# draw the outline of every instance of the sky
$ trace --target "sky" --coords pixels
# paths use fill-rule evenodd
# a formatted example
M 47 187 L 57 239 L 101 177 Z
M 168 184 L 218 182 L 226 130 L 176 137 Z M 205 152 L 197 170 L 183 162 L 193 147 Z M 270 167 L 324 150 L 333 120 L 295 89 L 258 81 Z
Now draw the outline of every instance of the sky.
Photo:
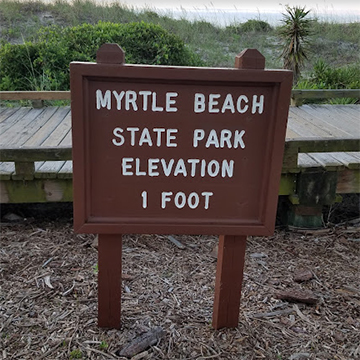
M 133 6 L 143 8 L 143 7 L 163 9 L 163 8 L 170 9 L 202 10 L 207 9 L 239 10 L 246 11 L 275 12 L 282 12 L 286 4 L 293 6 L 306 6 L 307 9 L 312 9 L 317 12 L 334 13 L 332 12 L 355 13 L 360 14 L 360 1 L 356 0 L 317 0 L 309 1 L 265 0 L 214 0 L 210 1 L 204 0 L 120 0 L 120 2 Z

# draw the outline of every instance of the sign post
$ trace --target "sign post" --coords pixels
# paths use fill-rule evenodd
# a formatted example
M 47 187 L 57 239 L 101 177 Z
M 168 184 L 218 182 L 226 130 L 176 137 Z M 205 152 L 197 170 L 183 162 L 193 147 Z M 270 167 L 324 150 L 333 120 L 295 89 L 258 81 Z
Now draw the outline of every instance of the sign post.
M 74 227 L 76 232 L 99 233 L 99 327 L 120 328 L 121 298 L 121 233 L 198 234 L 225 234 L 220 237 L 213 320 L 214 328 L 237 326 L 238 320 L 245 249 L 247 235 L 271 235 L 274 230 L 277 201 L 292 80 L 292 73 L 285 70 L 264 70 L 265 59 L 257 50 L 249 49 L 238 55 L 233 69 L 125 65 L 123 50 L 116 44 L 105 44 L 97 52 L 97 63 L 71 63 L 74 199 Z

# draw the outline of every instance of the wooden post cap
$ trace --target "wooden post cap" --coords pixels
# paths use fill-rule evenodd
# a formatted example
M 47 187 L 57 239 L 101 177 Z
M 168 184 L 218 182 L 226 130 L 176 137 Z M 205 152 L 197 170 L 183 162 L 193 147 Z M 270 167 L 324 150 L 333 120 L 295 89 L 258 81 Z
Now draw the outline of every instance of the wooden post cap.
M 117 44 L 113 43 L 106 43 L 101 46 L 97 52 L 96 57 L 97 63 L 108 64 L 124 64 L 125 62 L 125 53 L 121 47 Z
M 265 67 L 265 57 L 256 49 L 245 49 L 235 57 L 235 68 L 242 69 L 256 69 L 263 70 Z

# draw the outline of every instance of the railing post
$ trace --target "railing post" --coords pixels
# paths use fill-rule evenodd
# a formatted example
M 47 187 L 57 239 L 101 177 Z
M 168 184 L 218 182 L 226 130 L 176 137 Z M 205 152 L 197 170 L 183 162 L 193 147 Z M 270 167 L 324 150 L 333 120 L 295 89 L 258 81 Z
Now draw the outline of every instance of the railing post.
M 32 180 L 34 177 L 35 170 L 35 166 L 34 162 L 26 162 L 16 161 L 15 164 L 15 174 L 11 177 L 15 180 Z

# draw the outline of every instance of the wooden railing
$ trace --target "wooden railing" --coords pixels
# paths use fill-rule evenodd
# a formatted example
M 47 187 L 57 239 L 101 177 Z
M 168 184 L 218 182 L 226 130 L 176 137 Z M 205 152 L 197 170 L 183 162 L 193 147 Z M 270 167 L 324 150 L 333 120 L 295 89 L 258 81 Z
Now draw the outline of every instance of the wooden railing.
M 314 90 L 302 89 L 304 90 L 294 89 L 291 95 L 291 105 L 300 106 L 304 99 L 320 99 L 343 98 L 353 98 L 360 99 L 360 89 L 334 89 Z M 43 106 L 43 100 L 71 100 L 70 91 L 0 91 L 0 100 L 32 100 L 34 108 Z
M 17 101 L 22 100 L 31 100 L 33 108 L 39 108 L 44 106 L 44 100 L 70 100 L 71 96 L 70 91 L 0 91 L 0 100 L 13 100 Z
M 313 90 L 305 89 L 301 90 L 297 89 L 293 89 L 291 96 L 291 105 L 298 106 L 302 105 L 303 100 L 308 99 L 322 99 L 343 98 L 353 98 L 360 99 L 360 89 L 325 89 Z

